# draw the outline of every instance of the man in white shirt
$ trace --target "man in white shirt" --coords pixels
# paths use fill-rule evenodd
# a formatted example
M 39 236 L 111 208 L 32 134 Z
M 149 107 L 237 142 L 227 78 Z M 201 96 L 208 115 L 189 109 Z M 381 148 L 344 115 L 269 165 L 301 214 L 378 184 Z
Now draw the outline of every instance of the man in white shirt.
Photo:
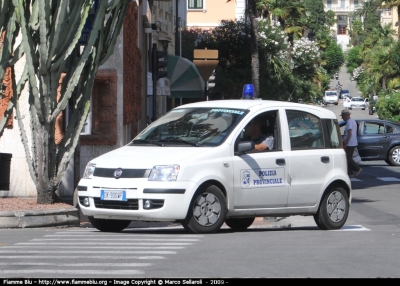
M 249 139 L 250 140 L 254 142 L 255 146 L 255 150 L 259 151 L 266 150 L 272 150 L 273 148 L 274 143 L 274 139 L 272 135 L 270 135 L 262 134 L 261 129 L 261 123 L 259 119 L 255 118 L 245 127 L 245 134 Z
M 362 172 L 362 168 L 359 167 L 357 163 L 353 159 L 353 153 L 358 144 L 357 137 L 357 124 L 355 120 L 350 117 L 350 112 L 347 110 L 342 110 L 341 114 L 342 118 L 346 123 L 345 129 L 343 137 L 343 145 L 346 153 L 348 169 L 348 174 L 350 178 L 357 176 Z

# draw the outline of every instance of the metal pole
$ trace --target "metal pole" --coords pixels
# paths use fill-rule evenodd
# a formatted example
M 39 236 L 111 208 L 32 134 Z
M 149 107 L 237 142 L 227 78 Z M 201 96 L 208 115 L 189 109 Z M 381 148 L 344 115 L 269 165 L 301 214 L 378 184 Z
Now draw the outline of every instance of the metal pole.
M 152 105 L 153 112 L 152 121 L 155 121 L 156 119 L 156 93 L 157 75 L 157 60 L 158 62 L 157 55 L 157 44 L 155 43 L 153 43 L 152 50 L 152 72 L 153 90 L 153 107 Z
M 175 19 L 176 23 L 175 21 L 175 54 L 178 55 L 178 45 L 179 47 L 178 42 L 178 30 L 179 26 L 178 13 L 179 9 L 178 8 L 179 3 L 178 5 L 179 0 L 176 0 L 175 5 L 176 3 L 175 7 L 176 5 Z

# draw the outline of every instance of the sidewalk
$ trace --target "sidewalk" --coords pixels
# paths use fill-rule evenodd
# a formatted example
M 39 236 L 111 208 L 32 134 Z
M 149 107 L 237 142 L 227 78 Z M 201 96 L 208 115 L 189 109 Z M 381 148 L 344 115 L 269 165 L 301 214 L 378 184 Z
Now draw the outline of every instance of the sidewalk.
M 88 220 L 86 215 L 85 217 L 81 211 L 76 208 L 71 206 L 71 208 L 44 210 L 16 211 L 0 211 L 0 228 L 28 228 L 51 227 L 76 227 L 91 228 L 93 227 Z M 291 224 L 290 219 L 281 217 L 277 218 L 273 217 L 269 218 L 258 217 L 249 228 L 290 228 Z M 166 227 L 181 227 L 181 223 L 169 222 L 155 222 L 133 221 L 127 228 L 143 228 Z M 222 228 L 229 228 L 224 224 Z

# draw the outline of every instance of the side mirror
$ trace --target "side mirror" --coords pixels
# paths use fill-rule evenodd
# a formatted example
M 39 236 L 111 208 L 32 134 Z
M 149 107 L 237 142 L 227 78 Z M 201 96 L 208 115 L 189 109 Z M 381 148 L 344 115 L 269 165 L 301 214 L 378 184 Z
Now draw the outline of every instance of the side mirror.
M 254 142 L 250 141 L 248 142 L 240 142 L 238 145 L 238 150 L 239 151 L 235 152 L 235 155 L 239 156 L 243 154 L 248 151 L 254 150 L 255 146 L 254 147 Z

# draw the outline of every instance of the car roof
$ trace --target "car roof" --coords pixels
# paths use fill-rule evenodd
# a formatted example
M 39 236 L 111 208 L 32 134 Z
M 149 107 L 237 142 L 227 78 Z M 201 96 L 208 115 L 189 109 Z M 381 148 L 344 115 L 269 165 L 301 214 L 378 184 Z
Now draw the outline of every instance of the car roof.
M 336 119 L 336 115 L 332 111 L 318 106 L 282 101 L 263 100 L 257 99 L 253 100 L 243 99 L 234 99 L 232 100 L 226 100 L 204 101 L 193 103 L 186 104 L 175 108 L 175 109 L 184 108 L 222 108 L 220 109 L 232 108 L 244 110 L 248 110 L 251 112 L 255 112 L 262 109 L 267 108 L 299 108 L 306 112 L 313 112 L 321 118 L 327 118 Z
M 366 118 L 368 119 L 354 119 L 357 121 L 365 121 L 383 123 L 387 123 L 395 125 L 399 127 L 400 127 L 400 124 L 390 121 L 386 120 L 378 119 L 372 119 Z

